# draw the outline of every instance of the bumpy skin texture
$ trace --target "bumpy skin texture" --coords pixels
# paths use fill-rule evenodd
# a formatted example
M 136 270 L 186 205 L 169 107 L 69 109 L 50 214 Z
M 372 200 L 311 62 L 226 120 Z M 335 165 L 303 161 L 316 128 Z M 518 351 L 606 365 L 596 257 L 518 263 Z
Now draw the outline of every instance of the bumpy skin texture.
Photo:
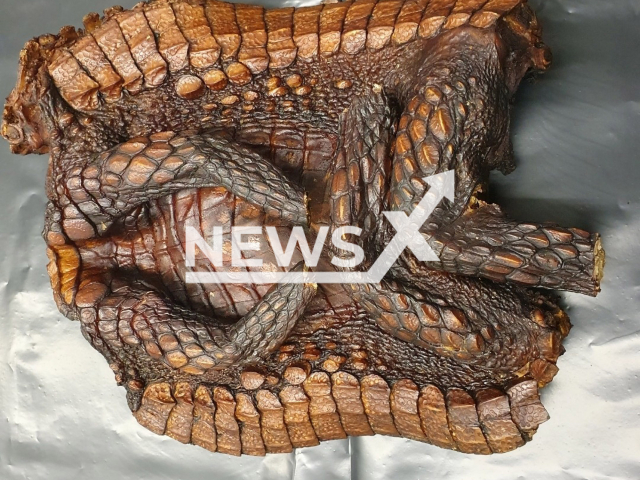
M 45 35 L 28 42 L 21 54 L 18 83 L 5 106 L 2 133 L 15 153 L 50 153 L 45 230 L 52 286 L 60 311 L 79 323 L 84 336 L 108 360 L 138 422 L 152 431 L 220 453 L 262 455 L 352 435 L 393 434 L 468 453 L 487 454 L 513 450 L 527 442 L 548 417 L 537 390 L 553 379 L 570 324 L 552 296 L 534 287 L 564 289 L 594 296 L 598 292 L 604 259 L 598 235 L 548 224 L 519 223 L 506 218 L 499 208 L 482 200 L 490 169 L 512 170 L 508 107 L 521 79 L 530 71 L 544 71 L 551 61 L 536 19 L 524 0 L 368 0 L 273 10 L 209 0 L 154 0 L 127 10 L 117 7 L 85 17 L 85 30 L 66 27 L 57 35 Z M 302 227 L 312 238 L 322 227 L 359 226 L 364 232 L 357 240 L 367 254 L 362 269 L 369 268 L 395 233 L 382 211 L 411 212 L 426 193 L 425 177 L 450 170 L 456 172 L 455 202 L 443 201 L 420 230 L 441 261 L 421 264 L 407 249 L 379 285 L 199 285 L 186 283 L 185 229 L 194 227 L 211 244 L 214 227 L 222 227 L 226 264 L 231 226 L 272 226 L 285 241 L 293 227 Z M 280 270 L 271 244 L 263 238 L 259 251 L 245 251 L 245 259 L 261 258 L 264 270 Z M 216 269 L 199 251 L 196 270 Z M 294 251 L 292 264 L 300 271 L 301 251 Z M 320 269 L 328 265 L 334 251 L 322 255 Z

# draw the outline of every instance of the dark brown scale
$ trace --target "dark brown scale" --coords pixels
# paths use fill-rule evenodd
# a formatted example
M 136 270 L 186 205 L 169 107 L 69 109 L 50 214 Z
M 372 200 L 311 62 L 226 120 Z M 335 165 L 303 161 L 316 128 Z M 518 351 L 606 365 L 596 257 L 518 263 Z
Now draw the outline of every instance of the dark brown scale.
M 554 299 L 536 288 L 556 288 L 592 295 L 598 292 L 605 258 L 599 235 L 549 224 L 516 223 L 482 199 L 490 169 L 513 169 L 507 109 L 525 72 L 546 70 L 551 60 L 535 17 L 523 0 L 361 0 L 310 7 L 273 9 L 208 0 L 154 0 L 127 10 L 115 8 L 85 17 L 85 32 L 71 28 L 27 42 L 19 66 L 19 81 L 5 108 L 2 132 L 16 153 L 51 152 L 45 232 L 50 276 L 56 304 L 65 315 L 80 322 L 83 335 L 109 362 L 138 422 L 151 431 L 216 452 L 255 455 L 282 452 L 352 435 L 381 434 L 409 438 L 469 454 L 505 453 L 524 445 L 548 417 L 537 391 L 552 380 L 571 324 Z M 303 230 L 312 244 L 322 227 L 358 226 L 364 233 L 354 240 L 366 255 L 360 270 L 368 270 L 396 233 L 383 212 L 411 214 L 429 191 L 424 178 L 455 170 L 455 200 L 440 202 L 419 233 L 439 256 L 439 262 L 421 262 L 407 249 L 379 284 L 187 284 L 188 231 L 204 238 L 192 251 L 196 271 L 213 274 L 232 264 L 231 227 L 271 227 L 285 245 L 294 226 Z M 294 248 L 290 266 L 279 266 L 274 245 L 262 235 L 257 250 L 243 252 L 242 261 L 263 260 L 262 266 L 235 265 L 232 271 L 303 271 L 301 248 Z M 333 257 L 349 258 L 337 248 L 322 251 L 318 271 L 349 271 L 331 264 Z M 222 231 L 222 257 L 205 250 Z

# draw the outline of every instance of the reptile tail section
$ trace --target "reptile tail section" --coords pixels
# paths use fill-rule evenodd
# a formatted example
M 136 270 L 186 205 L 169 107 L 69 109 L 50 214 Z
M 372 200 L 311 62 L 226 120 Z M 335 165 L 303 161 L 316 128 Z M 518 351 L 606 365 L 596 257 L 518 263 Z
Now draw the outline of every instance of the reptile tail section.
M 195 388 L 186 382 L 150 384 L 144 391 L 140 407 L 133 414 L 140 424 L 156 434 L 169 436 L 185 444 L 191 443 L 211 451 L 237 455 L 264 455 L 268 453 L 286 453 L 298 448 L 316 445 L 322 441 L 377 434 L 403 437 L 466 453 L 477 454 L 504 453 L 518 448 L 531 439 L 540 424 L 546 421 L 549 417 L 539 398 L 537 381 L 530 379 L 521 379 L 504 390 L 488 389 L 472 392 L 459 389 L 440 390 L 436 385 L 419 386 L 407 379 L 390 384 L 378 375 L 367 375 L 361 379 L 344 372 L 327 373 L 320 371 L 308 374 L 297 371 L 284 374 L 288 381 L 280 391 L 262 387 L 263 377 L 235 396 L 224 387 L 199 385 Z

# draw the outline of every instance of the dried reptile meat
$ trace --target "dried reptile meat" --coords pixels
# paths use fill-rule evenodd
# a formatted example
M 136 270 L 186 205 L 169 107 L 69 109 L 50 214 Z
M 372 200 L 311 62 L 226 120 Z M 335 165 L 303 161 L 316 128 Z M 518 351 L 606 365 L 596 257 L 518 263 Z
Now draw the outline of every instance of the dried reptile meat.
M 274 9 L 209 0 L 152 0 L 127 10 L 117 7 L 85 17 L 83 30 L 69 28 L 29 41 L 21 53 L 17 85 L 5 105 L 2 132 L 15 154 L 50 153 L 45 231 L 52 288 L 61 313 L 79 322 L 83 335 L 109 362 L 137 420 L 151 431 L 211 450 L 237 455 L 282 452 L 352 435 L 382 434 L 405 437 L 468 453 L 485 454 L 511 451 L 527 442 L 548 417 L 537 390 L 553 379 L 570 323 L 554 298 L 540 289 L 560 289 L 596 296 L 605 258 L 598 235 L 554 225 L 514 222 L 482 199 L 490 169 L 513 169 L 508 110 L 519 83 L 528 72 L 547 70 L 551 59 L 535 16 L 524 0 L 361 0 L 297 8 Z M 410 215 L 429 190 L 427 177 L 454 171 L 454 201 L 442 201 L 418 231 L 440 260 L 423 263 L 407 248 L 379 284 L 326 284 L 300 283 L 232 285 L 187 283 L 187 228 L 193 228 L 212 243 L 215 227 L 222 228 L 224 262 L 230 261 L 230 227 L 272 227 L 285 238 L 298 226 L 312 236 L 349 225 L 363 229 L 356 242 L 365 254 L 361 269 L 369 268 L 396 233 L 384 212 Z M 261 271 L 280 269 L 272 244 L 262 237 L 259 251 L 245 251 L 245 259 L 262 259 Z M 216 271 L 201 250 L 194 261 L 205 271 Z M 321 262 L 329 265 L 332 252 L 322 253 Z M 303 259 L 298 247 L 293 260 Z

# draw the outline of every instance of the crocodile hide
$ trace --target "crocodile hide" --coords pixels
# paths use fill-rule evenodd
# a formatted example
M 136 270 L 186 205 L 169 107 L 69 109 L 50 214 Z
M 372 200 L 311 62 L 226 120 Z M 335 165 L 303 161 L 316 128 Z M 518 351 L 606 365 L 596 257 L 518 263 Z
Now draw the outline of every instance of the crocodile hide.
M 525 444 L 548 417 L 537 390 L 552 380 L 571 324 L 547 288 L 597 295 L 604 262 L 599 236 L 575 228 L 513 221 L 486 200 L 488 173 L 495 168 L 507 173 L 514 168 L 509 133 L 509 106 L 525 74 L 546 71 L 551 61 L 536 18 L 524 0 L 360 0 L 297 8 L 274 9 L 209 0 L 152 0 L 127 10 L 117 7 L 84 17 L 84 29 L 69 28 L 28 41 L 20 56 L 18 83 L 5 105 L 2 132 L 15 154 L 49 153 L 45 231 L 51 282 L 59 310 L 78 324 L 85 338 L 107 359 L 137 421 L 151 431 L 211 450 L 236 455 L 287 452 L 327 440 L 374 434 L 400 436 L 467 453 L 484 454 L 507 452 Z M 410 215 L 429 189 L 428 177 L 449 171 L 455 176 L 455 201 L 443 199 L 418 232 L 440 259 L 424 263 L 406 248 L 381 282 L 374 284 L 187 284 L 186 227 L 194 228 L 211 244 L 214 231 L 222 232 L 224 265 L 230 264 L 230 227 L 270 227 L 285 241 L 296 226 L 310 238 L 348 226 L 360 227 L 362 235 L 348 237 L 366 253 L 360 271 L 368 269 L 397 232 L 383 213 Z M 272 244 L 258 236 L 259 250 L 244 252 L 244 260 L 262 260 L 262 271 L 280 270 Z M 350 253 L 333 248 L 322 253 L 318 270 L 346 271 Z M 216 270 L 201 250 L 194 250 L 198 270 Z M 291 269 L 302 272 L 300 247 L 294 248 Z

